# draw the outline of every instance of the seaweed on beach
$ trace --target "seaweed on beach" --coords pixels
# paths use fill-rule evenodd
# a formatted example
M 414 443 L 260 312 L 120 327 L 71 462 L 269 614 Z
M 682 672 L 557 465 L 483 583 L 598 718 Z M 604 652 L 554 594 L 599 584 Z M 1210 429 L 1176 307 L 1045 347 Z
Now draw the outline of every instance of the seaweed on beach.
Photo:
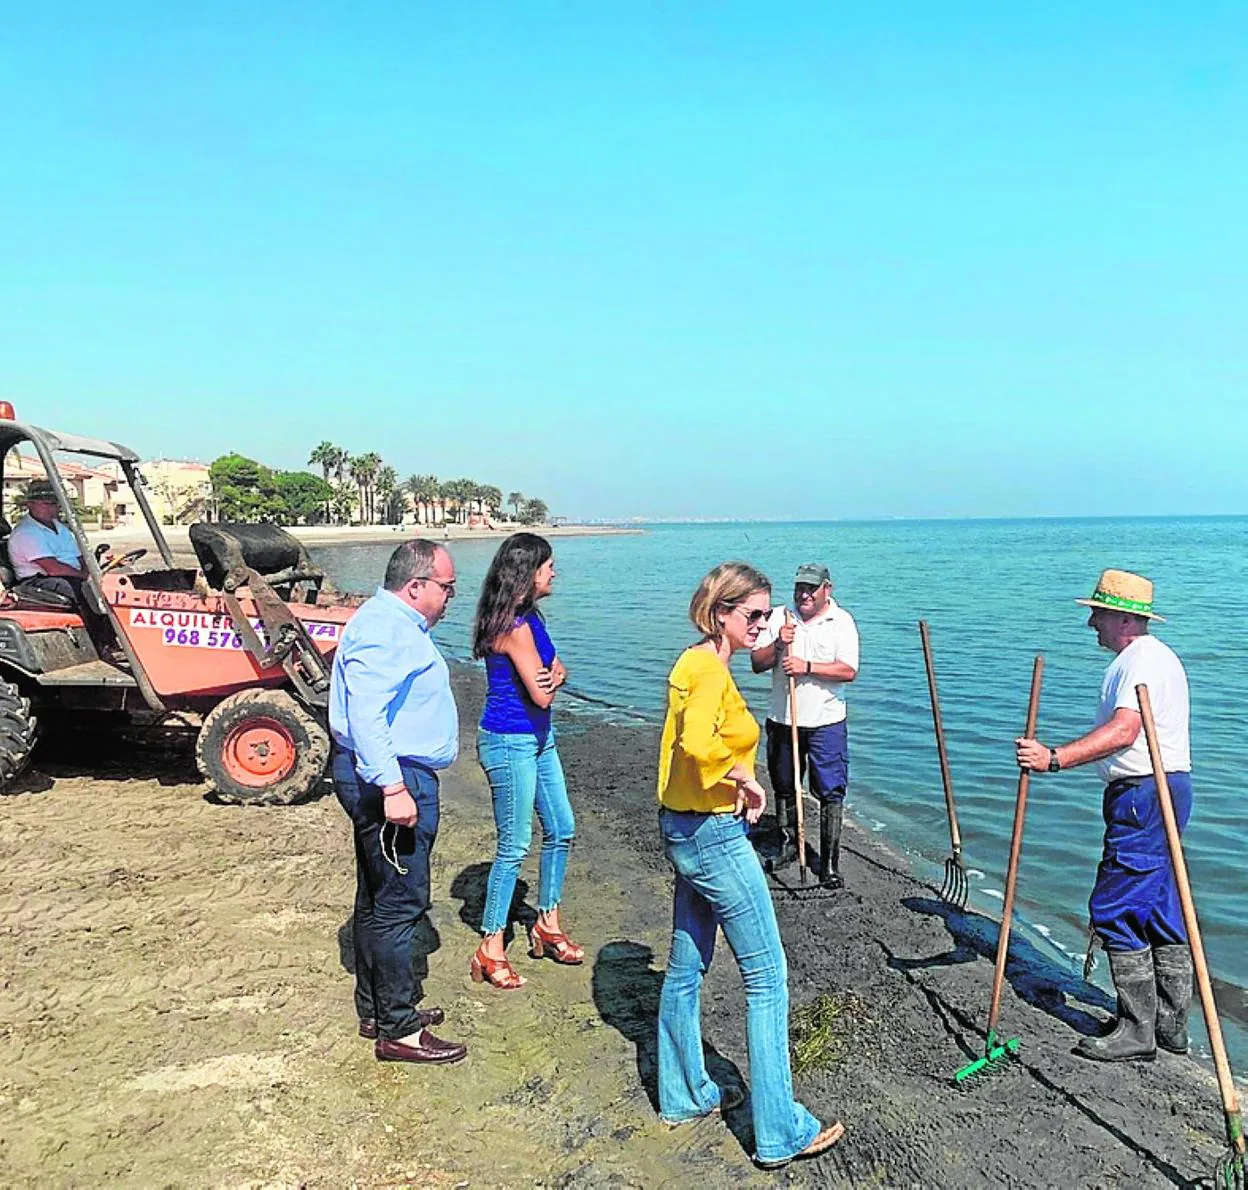
M 793 1056 L 793 1073 L 798 1076 L 834 1066 L 844 1055 L 854 1037 L 873 1024 L 864 1002 L 851 991 L 822 994 L 795 1012 L 791 1020 L 790 1037 Z

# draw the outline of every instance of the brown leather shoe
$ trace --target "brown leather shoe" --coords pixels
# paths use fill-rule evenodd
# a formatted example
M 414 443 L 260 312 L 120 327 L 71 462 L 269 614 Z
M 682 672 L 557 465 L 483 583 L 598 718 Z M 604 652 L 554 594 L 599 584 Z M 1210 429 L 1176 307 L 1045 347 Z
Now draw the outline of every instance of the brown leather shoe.
M 467 1055 L 467 1047 L 462 1043 L 445 1041 L 437 1038 L 426 1029 L 422 1029 L 416 1046 L 411 1046 L 380 1038 L 375 1043 L 375 1057 L 380 1061 L 391 1061 L 436 1064 L 451 1064 L 462 1060 Z
M 416 1009 L 417 1020 L 421 1028 L 426 1028 L 440 1025 L 445 1019 L 443 1010 L 437 1006 L 426 1009 Z M 378 1030 L 376 1018 L 362 1018 L 359 1022 L 359 1037 L 370 1040 L 376 1040 L 378 1036 Z

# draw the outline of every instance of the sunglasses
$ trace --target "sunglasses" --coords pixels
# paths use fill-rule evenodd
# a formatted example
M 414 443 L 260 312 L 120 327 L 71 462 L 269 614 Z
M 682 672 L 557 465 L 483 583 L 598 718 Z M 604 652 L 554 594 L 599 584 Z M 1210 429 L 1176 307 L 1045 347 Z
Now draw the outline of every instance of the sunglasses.
M 735 606 L 732 610 L 740 612 L 746 620 L 747 626 L 752 627 L 760 622 L 770 615 L 771 609 L 759 609 L 757 608 L 748 610 L 739 606 Z
M 432 577 L 423 577 L 418 581 L 434 583 L 444 590 L 448 598 L 454 598 L 456 591 L 456 586 L 455 582 L 447 583 Z

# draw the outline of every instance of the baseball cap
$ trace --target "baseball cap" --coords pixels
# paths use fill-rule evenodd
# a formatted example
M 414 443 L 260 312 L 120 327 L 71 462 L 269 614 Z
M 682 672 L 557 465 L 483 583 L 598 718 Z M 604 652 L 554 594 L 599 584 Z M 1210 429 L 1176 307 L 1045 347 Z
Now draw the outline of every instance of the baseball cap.
M 798 567 L 794 580 L 795 584 L 806 584 L 817 586 L 830 582 L 830 574 L 828 568 L 822 564 L 810 562 Z

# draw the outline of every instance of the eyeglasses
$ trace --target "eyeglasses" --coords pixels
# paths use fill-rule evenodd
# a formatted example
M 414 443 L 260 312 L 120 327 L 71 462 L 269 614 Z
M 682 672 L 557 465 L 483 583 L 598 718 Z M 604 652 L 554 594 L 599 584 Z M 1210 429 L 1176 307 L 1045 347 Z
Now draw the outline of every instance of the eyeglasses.
M 732 610 L 740 612 L 746 620 L 747 626 L 752 627 L 770 615 L 771 609 L 746 609 L 740 606 L 735 606 Z
M 432 577 L 427 576 L 419 579 L 418 581 L 435 583 L 445 591 L 448 599 L 454 598 L 456 593 L 456 585 L 454 581 L 447 583 Z

